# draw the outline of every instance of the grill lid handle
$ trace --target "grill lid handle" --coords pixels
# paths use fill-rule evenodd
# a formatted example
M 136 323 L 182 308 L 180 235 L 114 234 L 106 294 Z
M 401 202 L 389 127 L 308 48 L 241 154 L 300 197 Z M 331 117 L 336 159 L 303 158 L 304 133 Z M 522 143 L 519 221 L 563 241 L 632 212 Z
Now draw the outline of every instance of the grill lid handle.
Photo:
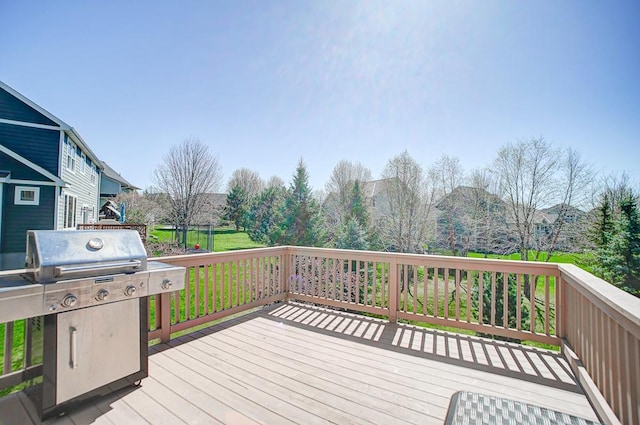
M 56 277 L 61 277 L 72 274 L 81 273 L 85 274 L 92 271 L 101 272 L 108 270 L 118 270 L 131 269 L 133 270 L 141 267 L 142 263 L 140 260 L 131 260 L 131 261 L 112 263 L 108 263 L 96 265 L 95 264 L 89 265 L 65 267 L 66 266 L 58 266 L 54 268 Z

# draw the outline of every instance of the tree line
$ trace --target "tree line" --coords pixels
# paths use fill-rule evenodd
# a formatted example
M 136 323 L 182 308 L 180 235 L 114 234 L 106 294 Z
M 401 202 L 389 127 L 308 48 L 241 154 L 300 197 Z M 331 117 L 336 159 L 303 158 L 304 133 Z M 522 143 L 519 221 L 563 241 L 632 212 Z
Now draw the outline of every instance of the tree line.
M 342 160 L 338 162 L 323 190 L 312 191 L 305 162 L 300 159 L 288 185 L 277 176 L 264 181 L 258 173 L 247 168 L 236 169 L 228 182 L 222 210 L 215 211 L 211 197 L 220 187 L 222 172 L 216 158 L 202 141 L 192 138 L 172 148 L 155 171 L 156 193 L 145 192 L 137 202 L 148 203 L 140 209 L 142 217 L 136 216 L 135 201 L 129 200 L 128 219 L 149 222 L 150 218 L 172 224 L 185 232 L 189 225 L 223 219 L 246 231 L 252 240 L 269 245 L 325 246 L 348 249 L 465 255 L 472 251 L 487 255 L 519 253 L 522 260 L 549 261 L 555 251 L 584 252 L 594 273 L 636 295 L 640 295 L 640 220 L 638 210 L 638 191 L 625 174 L 601 180 L 587 162 L 574 149 L 560 150 L 541 137 L 502 145 L 489 167 L 465 172 L 458 158 L 444 155 L 425 168 L 406 151 L 390 159 L 378 179 L 374 179 L 369 169 L 358 161 Z

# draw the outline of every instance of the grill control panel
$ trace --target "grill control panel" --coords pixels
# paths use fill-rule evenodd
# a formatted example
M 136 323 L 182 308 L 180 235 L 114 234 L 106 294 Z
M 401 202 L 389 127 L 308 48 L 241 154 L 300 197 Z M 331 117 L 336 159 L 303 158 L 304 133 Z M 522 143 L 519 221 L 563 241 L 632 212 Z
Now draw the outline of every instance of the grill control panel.
M 80 279 L 64 281 L 46 285 L 44 297 L 44 309 L 49 312 L 57 312 L 113 302 L 136 297 L 146 296 L 148 284 L 148 275 L 144 273 L 119 275 L 89 279 Z

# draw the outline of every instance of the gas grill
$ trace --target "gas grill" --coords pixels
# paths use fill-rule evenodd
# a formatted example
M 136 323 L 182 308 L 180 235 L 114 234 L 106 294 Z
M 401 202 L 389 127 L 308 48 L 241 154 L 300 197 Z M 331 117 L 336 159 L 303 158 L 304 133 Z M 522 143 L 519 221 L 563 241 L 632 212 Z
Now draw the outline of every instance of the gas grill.
M 148 375 L 148 296 L 184 288 L 185 280 L 185 268 L 147 260 L 146 252 L 138 233 L 133 230 L 29 231 L 27 235 L 26 268 L 22 274 L 0 277 L 0 323 L 23 318 L 36 317 L 34 321 L 43 323 L 34 334 L 34 338 L 43 338 L 43 384 L 31 388 L 30 395 L 43 419 L 64 412 L 74 405 L 92 397 L 103 395 L 136 383 Z

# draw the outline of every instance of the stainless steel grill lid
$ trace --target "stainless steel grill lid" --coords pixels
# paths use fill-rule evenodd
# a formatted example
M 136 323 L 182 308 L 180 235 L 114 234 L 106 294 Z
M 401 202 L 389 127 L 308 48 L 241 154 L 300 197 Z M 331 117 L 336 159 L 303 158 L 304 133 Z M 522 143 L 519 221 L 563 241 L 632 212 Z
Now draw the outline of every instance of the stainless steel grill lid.
M 119 273 L 129 273 L 147 270 L 147 255 L 143 244 L 137 231 L 133 230 L 110 230 L 104 231 L 96 230 L 74 231 L 31 230 L 27 232 L 26 269 L 27 278 L 37 283 L 50 283 L 71 278 L 100 276 Z

